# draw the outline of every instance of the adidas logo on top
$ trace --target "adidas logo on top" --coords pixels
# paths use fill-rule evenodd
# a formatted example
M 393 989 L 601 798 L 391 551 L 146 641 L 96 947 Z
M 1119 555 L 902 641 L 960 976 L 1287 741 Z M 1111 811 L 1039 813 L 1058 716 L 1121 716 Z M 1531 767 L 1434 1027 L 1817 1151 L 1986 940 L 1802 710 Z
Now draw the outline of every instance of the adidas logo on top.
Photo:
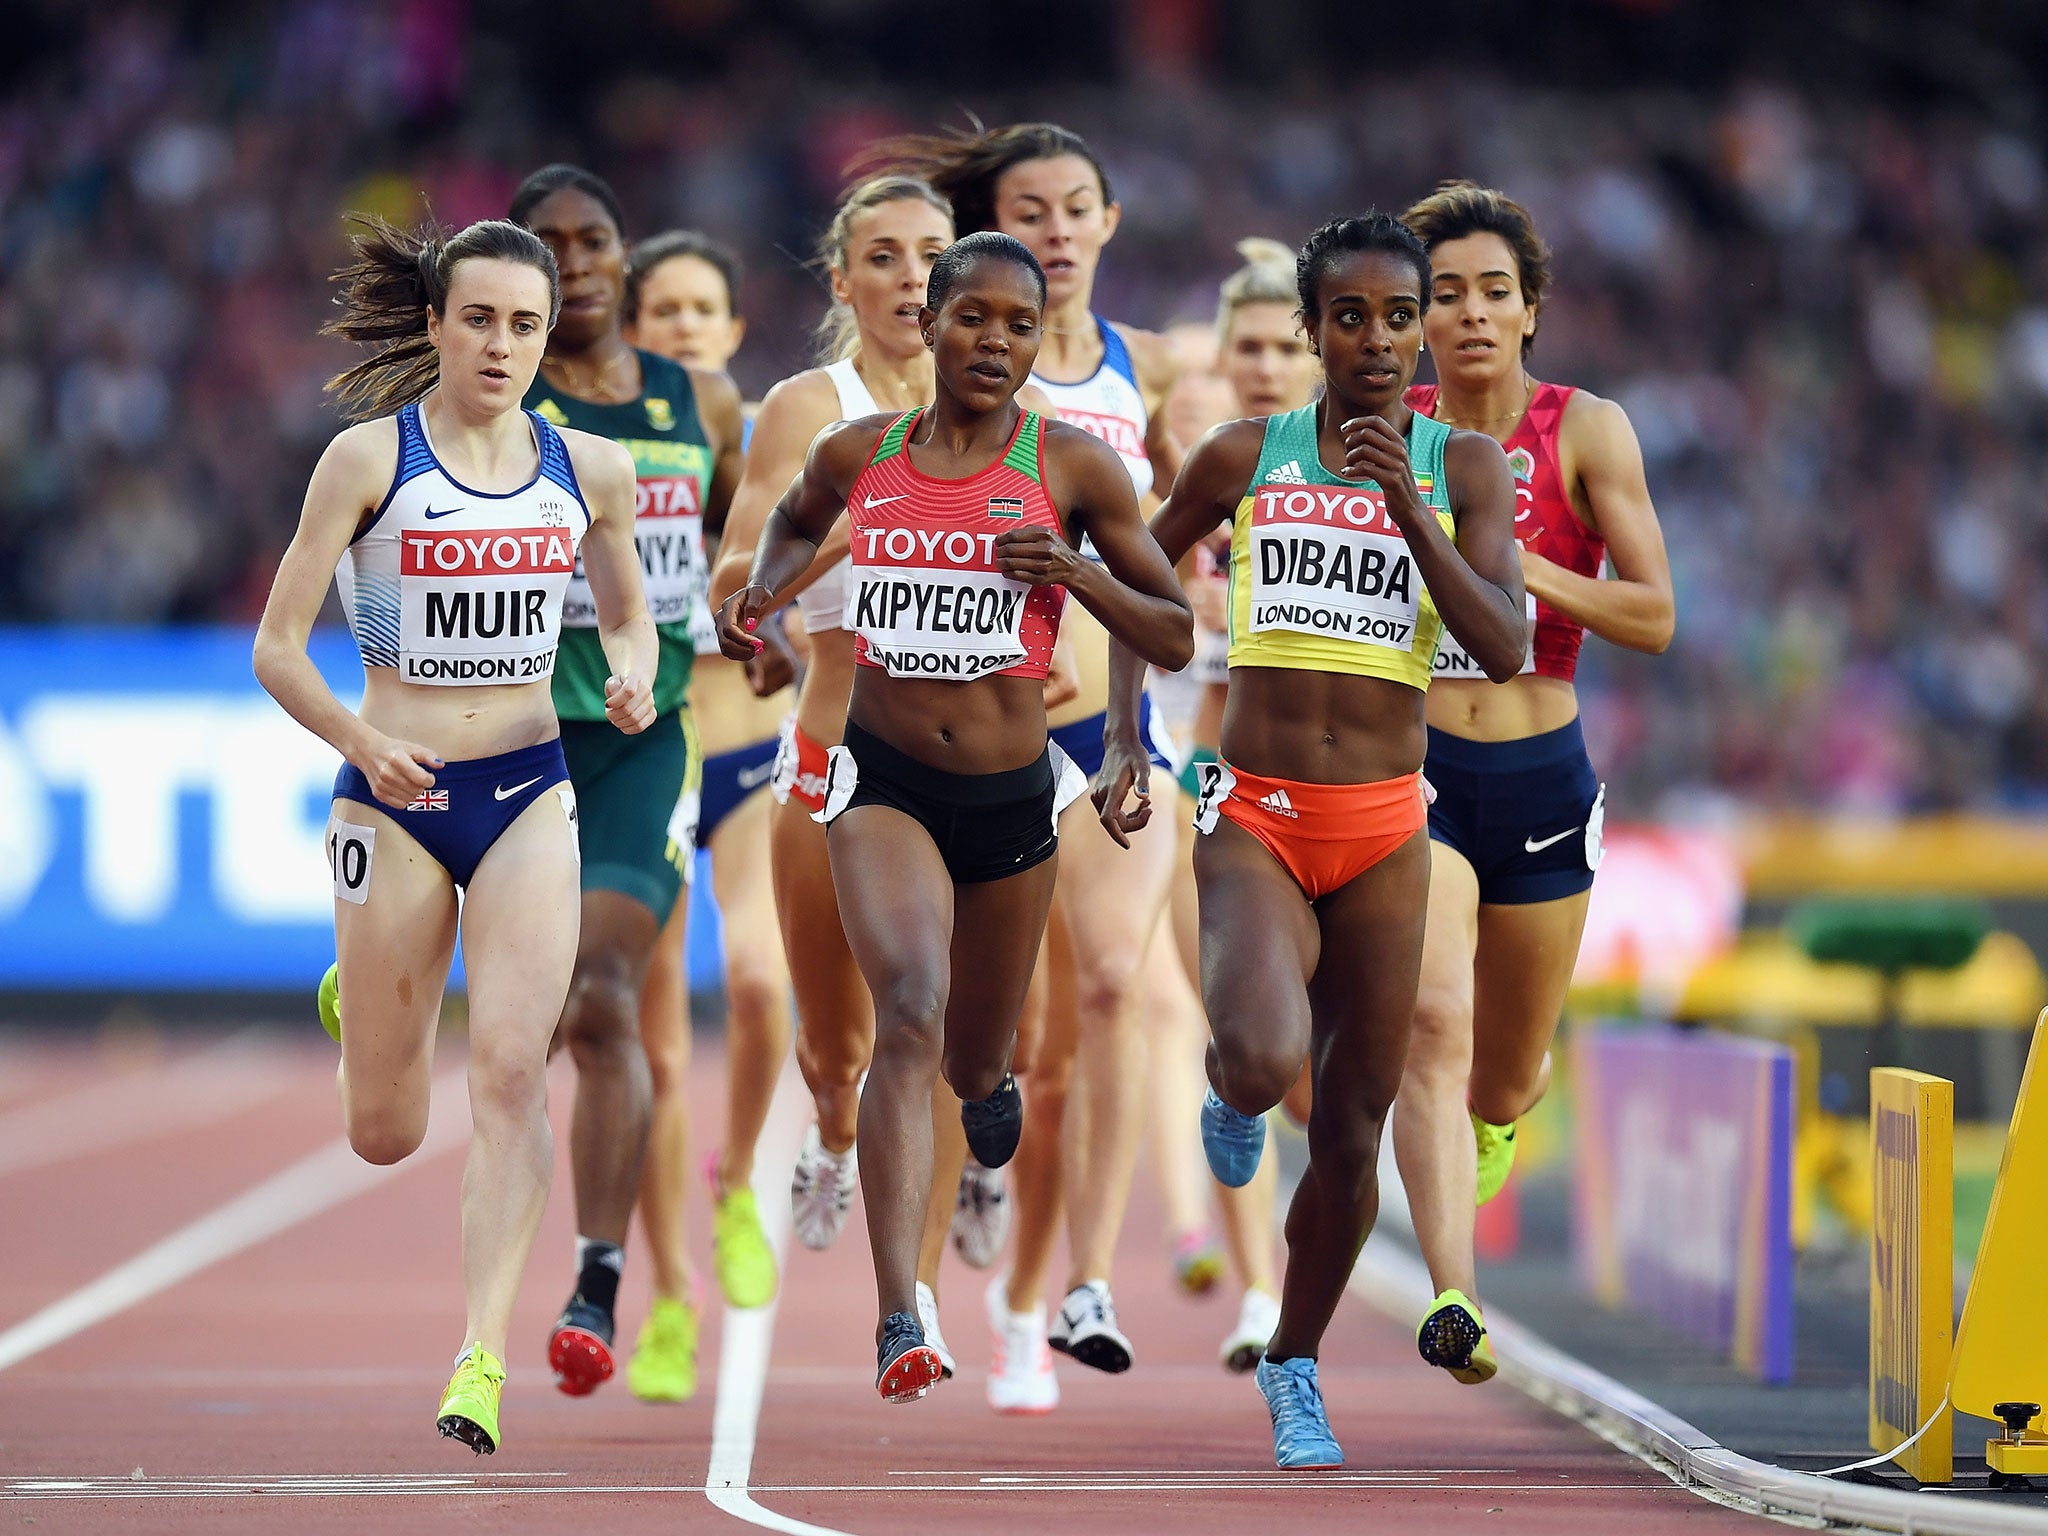
M 1287 484 L 1306 484 L 1306 478 L 1297 460 L 1291 460 L 1286 463 L 1276 467 L 1269 473 L 1268 483 Z
M 1299 819 L 1299 814 L 1292 806 L 1285 789 L 1276 789 L 1263 797 L 1257 802 L 1260 807 L 1272 813 L 1291 819 Z

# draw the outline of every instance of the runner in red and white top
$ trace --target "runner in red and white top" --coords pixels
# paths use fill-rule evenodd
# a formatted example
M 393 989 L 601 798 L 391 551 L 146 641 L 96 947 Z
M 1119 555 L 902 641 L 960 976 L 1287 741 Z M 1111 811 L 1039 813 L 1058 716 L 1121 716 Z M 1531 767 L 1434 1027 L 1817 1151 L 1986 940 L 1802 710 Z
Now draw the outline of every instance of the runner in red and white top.
M 1051 1351 L 1112 1374 L 1129 1368 L 1134 1354 L 1111 1295 L 1115 1255 L 1148 1114 L 1147 1020 L 1192 1014 L 1197 1001 L 1161 931 L 1170 893 L 1181 812 L 1169 803 L 1147 829 L 1120 849 L 1082 807 L 1074 809 L 1064 830 L 1066 853 L 1053 919 L 1066 942 L 1049 951 L 1046 1021 L 1036 1048 L 1026 1048 L 1029 1125 L 1018 1168 L 1013 1263 L 987 1301 L 1001 1366 L 988 1379 L 988 1402 L 1000 1412 L 1044 1413 L 1058 1402 Z M 1172 483 L 1183 453 L 1167 426 L 1164 405 L 1181 366 L 1173 345 L 1160 335 L 1104 319 L 1092 308 L 1097 272 L 1122 215 L 1101 157 L 1081 136 L 1055 123 L 1027 121 L 964 134 L 904 136 L 876 147 L 875 159 L 924 175 L 953 199 L 961 229 L 993 229 L 1017 238 L 1040 262 L 1049 282 L 1043 341 L 1032 376 L 1057 411 L 1114 449 L 1146 511 Z M 1079 689 L 1050 716 L 1056 736 L 1087 773 L 1100 764 L 1108 693 L 1108 636 L 1084 614 L 1066 631 Z M 1061 1299 L 1046 1318 L 1043 1288 L 1063 1216 L 1069 1252 Z M 1085 1133 L 1072 1160 L 1063 1157 L 1065 1111 L 1070 1100 Z M 1161 731 L 1148 733 L 1158 767 L 1170 768 L 1171 753 Z M 1180 793 L 1169 772 L 1153 781 L 1162 802 Z
M 848 615 L 868 664 L 857 669 L 843 742 L 831 755 L 823 810 L 843 924 L 877 1008 L 875 1059 L 859 1103 L 861 1160 L 879 1294 L 878 1389 L 890 1401 L 918 1397 L 941 1375 L 916 1313 L 915 1282 L 932 1166 L 929 1096 L 940 1070 L 960 1098 L 968 1146 L 985 1166 L 1001 1167 L 1014 1152 L 1023 1112 L 1010 1069 L 1017 1022 L 1042 938 L 1056 873 L 1059 798 L 1084 786 L 1047 738 L 1043 685 L 1064 587 L 1132 651 L 1169 668 L 1192 657 L 1192 620 L 1172 571 L 1143 527 L 1127 472 L 1098 438 L 1023 410 L 1015 401 L 1037 354 L 1046 277 L 1028 250 L 1010 237 L 983 232 L 953 245 L 934 265 L 919 325 L 935 359 L 936 400 L 931 410 L 850 422 L 823 434 L 764 531 L 749 584 L 722 604 L 720 638 L 727 655 L 746 657 L 759 619 L 804 570 L 850 503 L 853 563 Z M 1075 553 L 1091 537 L 1103 565 Z
M 1516 530 L 1534 639 L 1517 676 L 1491 684 L 1447 633 L 1438 651 L 1427 706 L 1432 869 L 1414 1033 L 1394 1121 L 1394 1145 L 1422 1250 L 1439 1293 L 1417 1335 L 1423 1357 L 1467 1384 L 1486 1381 L 1496 1370 L 1474 1294 L 1473 1209 L 1499 1191 L 1513 1160 L 1515 1124 L 1547 1091 L 1550 1043 L 1564 1005 L 1600 857 L 1604 791 L 1583 744 L 1573 679 L 1584 632 L 1637 651 L 1661 652 L 1674 632 L 1673 594 L 1664 545 L 1633 430 L 1618 404 L 1528 374 L 1550 258 L 1527 213 L 1501 192 L 1453 181 L 1410 209 L 1404 219 L 1430 249 L 1432 290 L 1423 325 L 1440 384 L 1410 389 L 1408 404 L 1447 425 L 1483 432 L 1502 443 L 1516 487 Z

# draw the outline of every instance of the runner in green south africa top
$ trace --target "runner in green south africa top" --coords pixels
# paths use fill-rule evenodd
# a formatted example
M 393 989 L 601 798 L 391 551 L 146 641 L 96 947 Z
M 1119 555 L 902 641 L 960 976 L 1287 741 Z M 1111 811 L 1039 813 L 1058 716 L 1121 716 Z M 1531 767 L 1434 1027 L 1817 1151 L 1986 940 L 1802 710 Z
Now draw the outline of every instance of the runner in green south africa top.
M 572 427 L 613 439 L 632 454 L 637 474 L 635 531 L 648 608 L 658 627 L 661 657 L 653 690 L 657 713 L 671 713 L 683 703 L 700 637 L 696 631 L 709 617 L 702 600 L 709 584 L 704 544 L 706 508 L 720 524 L 731 492 L 713 496 L 719 457 L 706 432 L 691 371 L 659 355 L 638 350 L 643 389 L 639 399 L 600 404 L 563 393 L 538 376 L 525 403 L 555 426 Z M 555 668 L 554 695 L 558 715 L 567 721 L 604 719 L 604 684 L 610 670 L 597 635 L 595 610 L 579 567 L 565 596 L 562 641 Z

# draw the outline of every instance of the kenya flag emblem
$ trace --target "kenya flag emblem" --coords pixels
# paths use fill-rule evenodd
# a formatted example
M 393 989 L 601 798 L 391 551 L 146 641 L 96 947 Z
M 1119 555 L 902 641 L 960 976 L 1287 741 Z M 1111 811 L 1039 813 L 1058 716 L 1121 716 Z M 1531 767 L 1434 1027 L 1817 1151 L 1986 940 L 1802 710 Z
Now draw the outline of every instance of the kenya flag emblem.
M 1021 518 L 1024 510 L 1024 502 L 1022 498 L 993 496 L 988 499 L 987 508 L 987 515 L 992 518 Z

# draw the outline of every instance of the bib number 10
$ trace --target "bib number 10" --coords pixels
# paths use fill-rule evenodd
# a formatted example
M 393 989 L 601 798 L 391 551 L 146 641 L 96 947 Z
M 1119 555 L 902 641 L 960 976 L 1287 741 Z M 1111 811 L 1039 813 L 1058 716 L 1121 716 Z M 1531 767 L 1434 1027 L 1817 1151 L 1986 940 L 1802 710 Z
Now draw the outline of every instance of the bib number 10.
M 353 824 L 332 816 L 327 828 L 325 846 L 333 882 L 333 893 L 336 899 L 359 905 L 365 904 L 367 900 L 376 833 L 376 827 Z

